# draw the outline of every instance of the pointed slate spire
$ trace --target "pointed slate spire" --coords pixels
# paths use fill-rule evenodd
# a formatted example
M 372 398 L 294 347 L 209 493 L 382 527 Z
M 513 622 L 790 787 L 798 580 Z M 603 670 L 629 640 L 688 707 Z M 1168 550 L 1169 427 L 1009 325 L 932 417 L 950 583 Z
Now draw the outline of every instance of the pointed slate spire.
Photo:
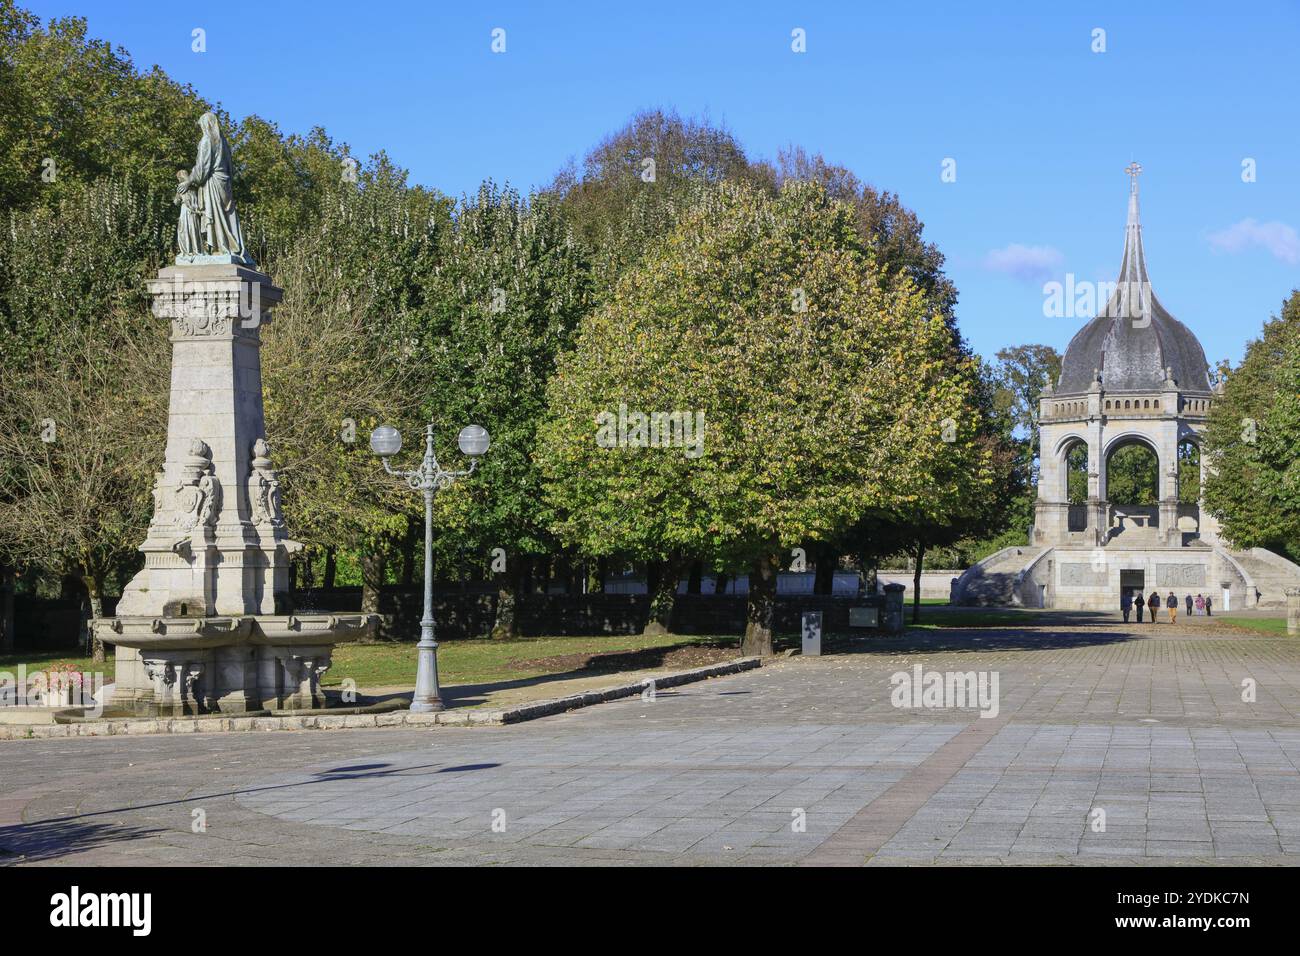
M 1118 308 L 1110 314 L 1117 317 L 1132 320 L 1138 329 L 1150 324 L 1153 295 L 1146 267 L 1139 211 L 1138 178 L 1142 170 L 1140 163 L 1132 162 L 1125 170 L 1130 179 L 1130 191 L 1125 236 L 1125 245 L 1116 294 L 1111 302 Z
M 1138 177 L 1143 168 L 1134 161 L 1124 171 L 1131 178 L 1123 257 L 1115 288 L 1095 317 L 1074 336 L 1063 358 L 1057 394 L 1086 394 L 1097 381 L 1096 369 L 1100 369 L 1103 387 L 1108 391 L 1138 391 L 1162 388 L 1171 367 L 1181 390 L 1209 392 L 1208 369 L 1203 350 L 1192 332 L 1170 315 L 1153 293 L 1147 270 L 1140 219 Z

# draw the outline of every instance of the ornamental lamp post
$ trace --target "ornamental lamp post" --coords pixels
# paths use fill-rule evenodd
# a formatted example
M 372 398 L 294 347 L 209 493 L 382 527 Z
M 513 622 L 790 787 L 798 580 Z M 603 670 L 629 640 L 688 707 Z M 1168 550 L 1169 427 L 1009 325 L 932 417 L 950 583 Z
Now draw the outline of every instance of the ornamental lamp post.
M 442 710 L 444 705 L 441 699 L 437 669 L 435 632 L 432 603 L 432 509 L 435 490 L 450 486 L 457 479 L 473 474 L 480 456 L 487 452 L 490 442 L 488 431 L 479 425 L 468 425 L 458 434 L 458 446 L 463 453 L 471 458 L 469 469 L 462 470 L 444 470 L 439 464 L 434 452 L 434 426 L 431 421 L 425 428 L 425 451 L 420 467 L 409 471 L 394 470 L 389 459 L 401 450 L 402 439 L 399 431 L 391 426 L 382 425 L 373 430 L 370 437 L 370 447 L 381 459 L 386 472 L 403 479 L 411 489 L 424 492 L 425 508 L 424 602 L 420 641 L 417 646 L 417 674 L 411 712 L 422 713 Z

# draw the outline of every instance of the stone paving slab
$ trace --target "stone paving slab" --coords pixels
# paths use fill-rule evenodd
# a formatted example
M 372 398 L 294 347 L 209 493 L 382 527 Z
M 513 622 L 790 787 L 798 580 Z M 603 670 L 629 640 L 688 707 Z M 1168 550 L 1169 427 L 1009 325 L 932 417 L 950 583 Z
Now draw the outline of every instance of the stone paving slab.
M 1296 864 L 1300 854 L 1300 642 L 1165 631 L 1157 638 L 1116 628 L 1043 627 L 910 636 L 901 642 L 865 644 L 860 653 L 776 661 L 744 674 L 659 691 L 653 702 L 632 697 L 519 725 L 441 728 L 436 735 L 406 727 L 353 729 L 313 734 L 177 735 L 0 742 L 0 862 L 255 865 L 661 864 L 1080 865 Z M 999 671 L 999 716 L 984 719 L 975 708 L 898 709 L 890 703 L 891 675 L 918 664 L 935 671 Z M 1245 678 L 1256 681 L 1253 701 L 1242 699 Z M 1094 828 L 1095 810 L 1105 810 L 1105 829 Z

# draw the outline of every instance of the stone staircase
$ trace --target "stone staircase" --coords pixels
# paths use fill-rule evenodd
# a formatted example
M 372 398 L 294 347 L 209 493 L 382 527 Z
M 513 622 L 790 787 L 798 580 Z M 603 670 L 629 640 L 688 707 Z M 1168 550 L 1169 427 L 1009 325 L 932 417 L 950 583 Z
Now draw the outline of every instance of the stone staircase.
M 1250 577 L 1257 594 L 1257 607 L 1283 607 L 1286 603 L 1286 588 L 1300 587 L 1300 567 L 1284 558 L 1263 548 L 1254 548 L 1242 551 L 1231 551 L 1232 556 Z
M 951 599 L 953 604 L 971 606 L 998 605 L 1020 605 L 1022 601 L 1017 590 L 1021 573 L 1045 548 L 1033 546 L 1014 546 L 998 551 L 967 569 L 953 585 Z

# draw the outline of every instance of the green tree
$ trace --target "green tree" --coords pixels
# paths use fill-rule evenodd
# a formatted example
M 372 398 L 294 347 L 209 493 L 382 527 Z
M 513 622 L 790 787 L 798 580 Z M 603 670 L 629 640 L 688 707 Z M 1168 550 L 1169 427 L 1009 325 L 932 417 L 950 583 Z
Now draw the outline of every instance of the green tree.
M 1112 452 L 1107 463 L 1106 495 L 1109 501 L 1125 505 L 1151 506 L 1159 504 L 1159 468 L 1155 452 L 1148 446 L 1139 442 L 1120 447 Z
M 681 117 L 675 112 L 656 109 L 639 112 L 623 127 L 603 140 L 586 154 L 580 172 L 571 166 L 558 175 L 549 190 L 561 198 L 576 234 L 592 252 L 596 293 L 603 297 L 623 272 L 637 263 L 646 251 L 676 226 L 682 214 L 698 200 L 701 188 L 724 181 L 754 181 L 759 177 L 731 132 L 702 120 Z
M 534 461 L 539 423 L 545 412 L 546 388 L 560 355 L 572 347 L 580 317 L 588 310 L 591 284 L 588 263 L 554 196 L 540 195 L 526 203 L 516 192 L 487 183 L 458 207 L 453 228 L 446 233 L 427 289 L 423 333 L 428 356 L 430 387 L 426 402 L 445 440 L 470 421 L 487 427 L 492 437 L 492 450 L 480 463 L 475 477 L 438 493 L 437 506 L 446 541 L 484 567 L 494 549 L 500 549 L 494 572 L 499 597 L 493 637 L 517 635 L 516 599 L 534 559 L 558 549 L 542 508 L 542 479 Z
M 1049 383 L 1054 386 L 1060 375 L 1061 356 L 1053 347 L 1037 344 L 1029 344 L 1001 349 L 997 353 L 996 375 L 998 390 L 998 404 L 1006 409 L 1015 433 L 1029 442 L 1030 459 L 1037 459 L 1039 438 L 1039 395 Z
M 0 0 L 0 208 L 13 208 L 40 202 L 53 207 L 69 190 L 101 178 L 132 176 L 163 194 L 174 189 L 176 169 L 192 164 L 198 136 L 196 120 L 209 105 L 188 86 L 173 81 L 158 67 L 138 72 L 126 50 L 88 36 L 85 18 L 51 19 L 43 29 L 39 19 L 7 0 Z
M 158 266 L 166 246 L 166 231 L 157 200 L 122 183 L 107 182 L 66 191 L 57 208 L 10 212 L 0 234 L 0 405 L 5 412 L 0 434 L 0 549 L 8 552 L 10 563 L 25 563 L 78 578 L 85 587 L 92 615 L 102 616 L 105 579 L 111 570 L 136 563 L 135 546 L 143 539 L 150 512 L 150 489 L 165 430 L 167 382 L 158 370 L 167 366 L 168 334 L 167 324 L 150 318 L 143 283 Z M 103 660 L 103 647 L 96 643 L 95 659 Z
M 1238 547 L 1268 547 L 1300 558 L 1300 290 L 1295 290 L 1283 304 L 1280 314 L 1264 325 L 1261 337 L 1249 343 L 1242 363 L 1235 369 L 1222 368 L 1223 387 L 1212 408 L 1204 440 L 1209 466 L 1203 495 L 1208 509 L 1219 521 L 1224 535 Z
M 776 573 L 782 556 L 803 542 L 830 539 L 867 511 L 911 505 L 923 499 L 951 454 L 941 436 L 946 420 L 963 418 L 969 384 L 949 374 L 950 330 L 910 282 L 884 283 L 857 235 L 852 207 L 834 201 L 816 184 L 792 183 L 774 197 L 752 187 L 724 183 L 711 192 L 647 258 L 619 281 L 608 303 L 584 320 L 576 350 L 564 357 L 549 390 L 551 412 L 538 449 L 561 536 L 591 554 L 628 553 L 642 560 L 679 561 L 692 554 L 724 566 L 752 567 L 745 652 L 770 654 Z M 614 435 L 622 413 L 679 413 L 693 425 L 702 416 L 701 443 L 662 440 L 673 435 L 663 422 L 657 431 Z
M 943 453 L 932 459 L 927 493 L 885 509 L 875 508 L 863 516 L 846 539 L 846 548 L 873 562 L 893 554 L 906 554 L 914 571 L 913 620 L 919 622 L 921 583 L 927 553 L 1000 534 L 1024 510 L 1017 507 L 1027 496 L 1027 472 L 1021 446 L 1012 437 L 1013 421 L 1008 410 L 999 403 L 1000 382 L 990 370 L 967 352 L 959 337 L 949 336 L 945 377 L 961 385 L 960 414 L 951 418 L 941 436 Z
M 924 227 L 916 213 L 904 206 L 898 196 L 863 182 L 849 169 L 829 162 L 820 154 L 809 154 L 801 147 L 793 146 L 779 152 L 775 165 L 762 167 L 758 175 L 767 177 L 773 189 L 779 189 L 789 182 L 814 182 L 822 185 L 833 199 L 847 203 L 852 207 L 858 234 L 875 259 L 878 269 L 885 274 L 897 274 L 909 280 L 920 290 L 936 313 L 944 315 L 956 336 L 954 313 L 957 297 L 956 287 L 943 271 L 945 258 L 938 248 L 923 238 Z
M 422 410 L 432 384 L 420 350 L 425 278 L 434 268 L 441 233 L 446 229 L 448 204 L 436 196 L 406 188 L 405 175 L 380 155 L 359 172 L 358 182 L 337 192 L 284 255 L 272 259 L 268 267 L 286 294 L 266 334 L 263 359 L 268 437 L 276 447 L 276 464 L 284 469 L 286 521 L 303 540 L 324 549 L 345 548 L 360 553 L 364 611 L 378 611 L 378 588 L 384 583 L 387 566 L 412 521 L 423 523 L 423 502 L 387 475 L 367 449 L 368 430 L 380 421 L 398 426 L 409 439 L 423 431 Z

